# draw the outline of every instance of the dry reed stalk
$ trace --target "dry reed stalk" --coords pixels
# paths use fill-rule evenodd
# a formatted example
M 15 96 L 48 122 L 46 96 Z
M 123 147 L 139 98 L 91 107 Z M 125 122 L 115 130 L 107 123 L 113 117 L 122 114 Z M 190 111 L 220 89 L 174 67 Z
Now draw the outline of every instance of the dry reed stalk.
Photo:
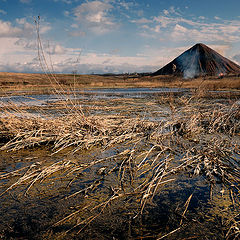
M 178 228 L 164 235 L 159 238 L 156 239 L 159 240 L 160 240 L 165 238 L 180 230 L 181 230 L 181 227 Z
M 183 213 L 181 217 L 180 225 L 182 225 L 183 221 L 183 219 L 188 209 L 190 201 L 191 201 L 193 194 L 191 194 L 187 200 L 184 205 L 185 208 Z
M 22 168 L 17 171 L 13 172 L 22 172 L 23 170 L 27 170 L 22 175 L 16 182 L 12 184 L 4 191 L 0 194 L 0 196 L 1 196 L 7 192 L 19 186 L 23 185 L 27 185 L 25 193 L 26 195 L 33 186 L 35 184 L 38 182 L 40 183 L 45 179 L 58 172 L 64 170 L 68 170 L 68 171 L 73 168 L 75 164 L 73 162 L 64 160 L 53 164 L 49 166 L 42 166 L 41 167 L 42 163 L 37 162 L 27 167 Z M 4 174 L 6 175 L 0 176 L 0 180 L 10 176 Z
M 225 237 L 226 237 L 227 240 L 230 239 L 236 240 L 239 239 L 240 233 L 240 221 L 234 221 L 234 222 L 230 227 Z

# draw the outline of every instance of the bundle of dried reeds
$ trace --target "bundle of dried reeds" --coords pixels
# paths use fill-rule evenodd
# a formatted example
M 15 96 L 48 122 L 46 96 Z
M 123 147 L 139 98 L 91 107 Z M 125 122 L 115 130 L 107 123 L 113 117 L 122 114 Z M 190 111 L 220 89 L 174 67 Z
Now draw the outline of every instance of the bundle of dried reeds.
M 44 144 L 52 144 L 55 152 L 60 151 L 69 147 L 74 147 L 73 151 L 77 151 L 83 149 L 88 149 L 91 147 L 100 145 L 106 147 L 126 141 L 126 140 L 135 138 L 139 135 L 143 136 L 156 124 L 138 119 L 132 119 L 124 117 L 111 115 L 109 116 L 89 116 L 87 117 L 81 113 L 78 112 L 72 113 L 62 117 L 36 117 L 33 113 L 32 115 L 28 114 L 27 116 L 14 113 L 5 114 L 1 119 L 0 132 L 0 140 L 7 136 L 12 139 L 0 148 L 3 150 L 18 150 L 22 148 L 31 147 Z

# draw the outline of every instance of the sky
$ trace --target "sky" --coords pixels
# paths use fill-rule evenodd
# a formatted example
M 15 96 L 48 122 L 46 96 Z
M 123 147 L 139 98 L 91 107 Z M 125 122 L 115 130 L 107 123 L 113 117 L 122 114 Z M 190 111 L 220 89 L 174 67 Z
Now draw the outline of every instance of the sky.
M 157 70 L 197 43 L 204 43 L 226 57 L 240 64 L 240 0 L 149 0 L 4 0 L 0 0 L 0 72 L 42 72 L 48 67 L 50 71 L 61 73 L 69 73 L 76 72 L 82 74 L 101 73 L 153 72 Z M 38 51 L 39 42 L 37 36 L 36 23 L 39 19 L 39 34 L 45 58 L 40 61 Z

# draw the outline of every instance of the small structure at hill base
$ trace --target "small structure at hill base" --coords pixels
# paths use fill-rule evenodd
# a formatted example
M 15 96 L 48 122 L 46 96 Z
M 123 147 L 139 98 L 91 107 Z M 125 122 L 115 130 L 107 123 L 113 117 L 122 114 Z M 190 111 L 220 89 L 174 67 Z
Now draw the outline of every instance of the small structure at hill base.
M 175 75 L 182 76 L 185 78 L 191 78 L 195 77 L 202 76 L 212 75 L 221 77 L 228 74 L 240 74 L 240 66 L 228 59 L 224 57 L 212 49 L 202 43 L 198 43 L 180 55 L 179 56 L 156 72 L 152 73 L 152 76 L 161 75 Z

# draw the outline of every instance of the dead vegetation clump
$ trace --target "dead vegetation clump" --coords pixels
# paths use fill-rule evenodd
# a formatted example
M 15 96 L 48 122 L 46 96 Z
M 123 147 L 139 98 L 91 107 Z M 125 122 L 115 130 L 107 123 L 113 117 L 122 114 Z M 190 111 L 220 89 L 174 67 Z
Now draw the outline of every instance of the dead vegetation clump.
M 69 147 L 73 147 L 75 152 L 82 149 L 88 149 L 94 146 L 109 146 L 123 142 L 129 139 L 135 138 L 139 135 L 144 135 L 149 129 L 153 128 L 154 124 L 147 121 L 143 121 L 139 119 L 129 119 L 125 117 L 116 116 L 112 115 L 108 116 L 86 116 L 80 112 L 68 114 L 66 116 L 53 118 L 48 116 L 44 117 L 39 117 L 34 115 L 26 117 L 27 116 L 20 116 L 13 113 L 5 114 L 1 119 L 1 130 L 0 128 L 1 139 L 3 139 L 7 136 L 12 139 L 0 148 L 3 150 L 18 150 L 22 148 L 31 147 L 44 144 L 49 145 L 49 144 L 53 145 L 53 149 L 57 152 Z

